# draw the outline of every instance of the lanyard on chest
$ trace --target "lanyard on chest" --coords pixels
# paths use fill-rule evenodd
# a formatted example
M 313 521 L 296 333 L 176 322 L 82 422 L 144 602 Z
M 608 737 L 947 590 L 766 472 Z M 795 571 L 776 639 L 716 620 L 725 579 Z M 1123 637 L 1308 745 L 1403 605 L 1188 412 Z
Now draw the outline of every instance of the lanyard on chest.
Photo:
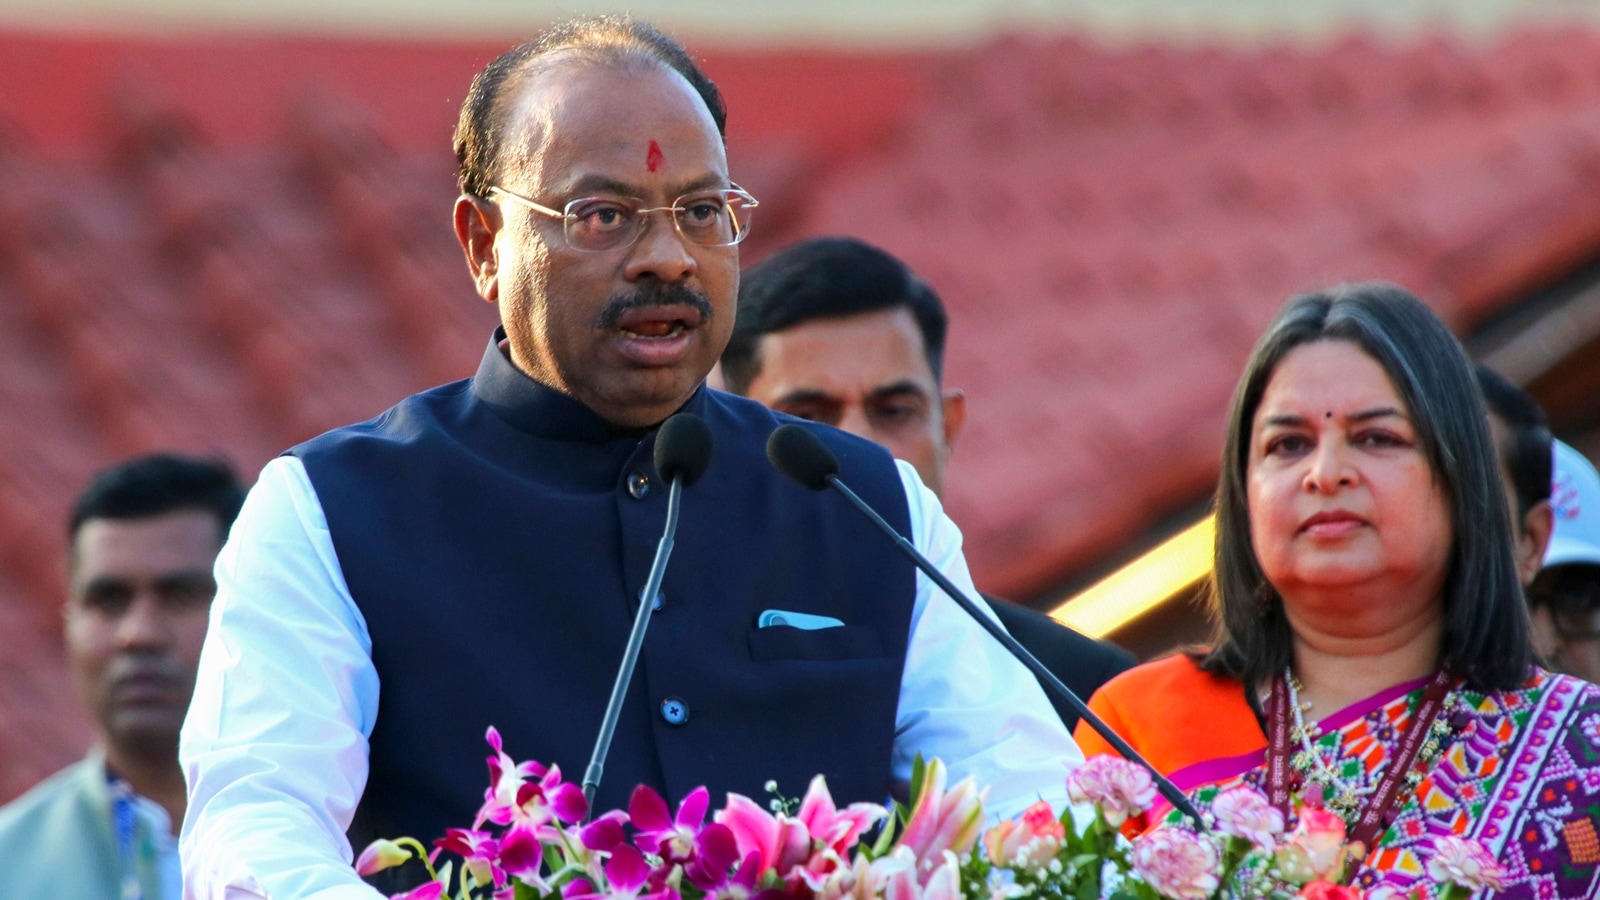
M 136 843 L 137 839 L 137 812 L 135 804 L 135 794 L 127 781 L 119 777 L 107 774 L 108 788 L 110 794 L 113 832 L 117 849 L 118 869 L 120 881 L 119 900 L 143 900 L 142 888 L 138 872 Z
M 1390 814 L 1400 799 L 1401 788 L 1411 770 L 1415 765 L 1434 723 L 1443 711 L 1446 698 L 1453 685 L 1453 679 L 1441 669 L 1428 684 L 1418 705 L 1391 756 L 1387 769 L 1354 823 L 1350 838 L 1371 849 L 1391 822 Z M 1281 676 L 1273 680 L 1267 708 L 1268 737 L 1267 780 L 1269 801 L 1287 817 L 1292 812 L 1290 767 L 1293 711 L 1287 679 Z

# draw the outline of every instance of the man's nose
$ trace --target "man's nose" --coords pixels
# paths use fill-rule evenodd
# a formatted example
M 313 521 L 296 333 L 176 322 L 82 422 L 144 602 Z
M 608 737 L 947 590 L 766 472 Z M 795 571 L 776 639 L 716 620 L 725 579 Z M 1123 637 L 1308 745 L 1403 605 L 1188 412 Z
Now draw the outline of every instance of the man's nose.
M 116 625 L 116 640 L 122 648 L 152 648 L 165 646 L 172 635 L 163 602 L 158 593 L 151 589 L 141 589 L 133 597 Z
M 654 210 L 647 214 L 639 240 L 630 248 L 626 276 L 631 281 L 646 277 L 652 277 L 665 282 L 680 282 L 690 277 L 696 272 L 697 264 L 688 244 L 678 230 L 672 212 L 668 210 Z
M 876 442 L 881 442 L 864 407 L 858 404 L 849 404 L 842 409 L 837 427 L 850 434 Z

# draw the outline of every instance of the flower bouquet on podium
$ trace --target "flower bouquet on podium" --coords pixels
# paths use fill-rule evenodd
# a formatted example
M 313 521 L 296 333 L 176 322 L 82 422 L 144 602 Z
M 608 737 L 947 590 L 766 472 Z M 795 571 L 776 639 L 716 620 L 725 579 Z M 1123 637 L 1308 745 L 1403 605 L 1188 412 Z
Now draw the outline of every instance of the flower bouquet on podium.
M 1129 840 L 1119 831 L 1125 820 L 1148 810 L 1156 794 L 1147 772 L 1118 758 L 1100 757 L 1075 766 L 1065 778 L 1073 807 L 1058 812 L 1041 800 L 1018 817 L 984 826 L 984 791 L 969 778 L 951 785 L 939 760 L 915 763 L 908 807 L 856 803 L 839 810 L 819 775 L 800 800 L 775 797 L 765 806 L 735 793 L 714 813 L 704 787 L 686 795 L 675 812 L 648 786 L 635 789 L 628 808 L 590 817 L 582 792 L 554 767 L 512 760 L 491 727 L 490 785 L 473 827 L 451 829 L 429 849 L 413 838 L 374 841 L 355 863 L 363 876 L 419 858 L 432 880 L 391 900 L 1030 900 L 1206 900 L 1210 898 L 1345 900 L 1367 896 L 1347 882 L 1366 850 L 1346 842 L 1344 821 L 1319 809 L 1301 809 L 1297 827 L 1286 833 L 1283 815 L 1252 787 L 1233 788 L 1212 799 L 1204 833 L 1170 822 Z M 1466 897 L 1482 887 L 1498 887 L 1500 867 L 1478 844 L 1459 838 L 1440 838 L 1429 872 L 1442 886 L 1435 897 Z

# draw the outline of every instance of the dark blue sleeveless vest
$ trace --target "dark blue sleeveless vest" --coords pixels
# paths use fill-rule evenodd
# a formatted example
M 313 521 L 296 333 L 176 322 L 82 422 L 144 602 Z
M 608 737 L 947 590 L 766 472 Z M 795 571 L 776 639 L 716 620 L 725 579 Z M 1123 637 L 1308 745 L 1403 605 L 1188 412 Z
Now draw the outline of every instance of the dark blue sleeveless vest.
M 370 631 L 382 689 L 370 750 L 371 772 L 358 819 L 381 836 L 441 837 L 446 827 L 469 827 L 487 786 L 485 729 L 497 725 L 511 757 L 558 764 L 567 781 L 581 781 L 665 516 L 666 489 L 652 467 L 654 432 L 619 432 L 574 400 L 525 377 L 492 342 L 475 377 L 410 397 L 374 420 L 327 433 L 289 451 L 303 461 L 328 522 L 343 575 Z M 773 778 L 786 796 L 801 796 L 812 774 L 823 773 L 838 802 L 881 801 L 888 793 L 891 748 L 914 591 L 914 569 L 837 495 L 808 491 L 777 474 L 764 458 L 765 439 L 783 418 L 753 402 L 702 387 L 683 408 L 706 419 L 715 437 L 710 468 L 684 495 L 677 542 L 597 795 L 599 809 L 624 808 L 635 784 L 651 785 L 674 802 L 699 784 L 710 787 L 715 805 L 731 790 L 766 801 L 762 785 Z M 881 447 L 819 427 L 841 462 L 841 476 L 907 535 L 909 511 L 897 470 Z M 768 608 L 824 615 L 847 623 L 831 629 L 757 628 L 757 618 Z

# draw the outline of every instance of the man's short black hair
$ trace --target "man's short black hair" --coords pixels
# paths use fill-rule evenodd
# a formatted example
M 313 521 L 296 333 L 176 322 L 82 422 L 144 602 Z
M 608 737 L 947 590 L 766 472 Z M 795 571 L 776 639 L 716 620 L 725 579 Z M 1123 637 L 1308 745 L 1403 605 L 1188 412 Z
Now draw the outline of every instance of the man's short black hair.
M 84 523 L 92 519 L 128 520 L 149 518 L 176 511 L 193 509 L 211 513 L 218 521 L 220 535 L 226 535 L 237 516 L 244 500 L 245 491 L 230 464 L 219 458 L 201 458 L 171 453 L 158 453 L 129 459 L 97 473 L 76 499 L 69 522 L 68 541 L 73 542 Z
M 475 76 L 460 110 L 453 141 L 458 163 L 458 182 L 462 193 L 483 198 L 500 177 L 503 145 L 508 134 L 503 100 L 516 92 L 507 90 L 537 68 L 537 60 L 558 53 L 569 53 L 580 59 L 617 64 L 631 60 L 653 61 L 683 76 L 705 103 L 720 134 L 725 136 L 726 110 L 720 92 L 680 44 L 653 27 L 628 16 L 580 16 L 555 24 L 526 42 L 500 55 Z
M 927 360 L 936 382 L 941 379 L 948 318 L 937 293 L 893 255 L 852 237 L 824 237 L 804 241 L 778 252 L 741 275 L 735 330 L 720 359 L 728 390 L 745 395 L 761 369 L 756 350 L 761 337 L 817 319 L 839 318 L 904 307 L 911 311 L 922 337 Z
M 1509 433 L 1505 446 L 1496 449 L 1506 461 L 1518 502 L 1517 517 L 1520 525 L 1521 518 L 1538 503 L 1550 500 L 1553 471 L 1553 439 L 1544 413 L 1535 401 L 1524 391 L 1505 377 L 1480 363 L 1475 365 L 1475 374 L 1487 408 L 1505 424 Z

